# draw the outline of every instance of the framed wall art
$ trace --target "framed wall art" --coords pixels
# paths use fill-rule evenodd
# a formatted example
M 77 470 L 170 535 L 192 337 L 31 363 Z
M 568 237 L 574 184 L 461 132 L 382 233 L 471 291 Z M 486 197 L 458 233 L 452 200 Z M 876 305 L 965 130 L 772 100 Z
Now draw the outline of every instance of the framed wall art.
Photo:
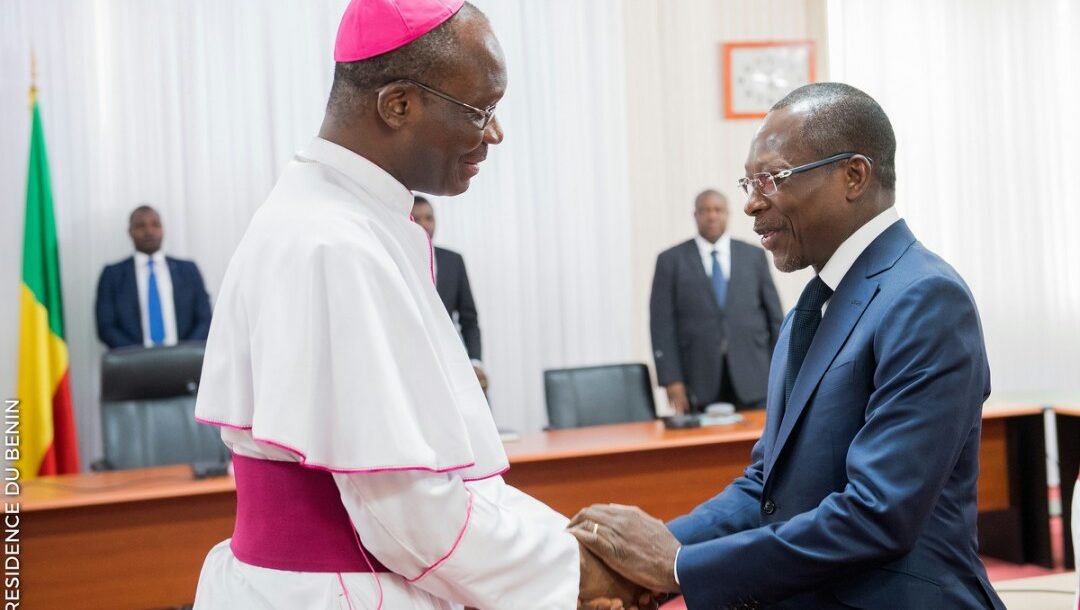
M 815 81 L 815 62 L 814 43 L 810 41 L 778 41 L 774 42 L 746 42 L 724 43 L 721 49 L 723 114 L 726 119 L 756 119 L 764 117 L 772 105 L 795 88 Z

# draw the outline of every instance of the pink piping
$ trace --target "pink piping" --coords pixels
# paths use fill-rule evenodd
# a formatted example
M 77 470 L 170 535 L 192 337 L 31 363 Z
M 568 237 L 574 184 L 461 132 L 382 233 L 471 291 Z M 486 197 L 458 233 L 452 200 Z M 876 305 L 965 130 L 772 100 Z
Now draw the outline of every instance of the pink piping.
M 354 610 L 350 600 L 348 592 L 342 577 L 341 573 L 337 573 L 338 578 L 341 588 L 346 600 L 349 610 Z M 381 596 L 379 605 L 381 609 L 381 607 Z
M 369 568 L 371 574 L 374 576 L 376 583 L 379 596 L 376 610 L 381 610 L 383 602 L 383 592 L 378 572 L 375 571 L 369 558 L 363 546 L 360 541 L 357 530 L 354 523 L 350 521 L 356 542 L 363 557 Z
M 470 468 L 476 464 L 473 463 L 443 468 L 434 468 L 422 466 L 402 466 L 353 469 L 341 469 L 319 464 L 309 463 L 305 454 L 299 450 L 275 441 L 266 439 L 254 438 L 256 442 L 276 447 L 293 453 L 301 457 L 300 464 L 305 467 L 342 474 L 390 472 L 416 470 L 441 473 Z
M 475 466 L 475 462 L 441 468 L 435 468 L 424 466 L 401 466 L 352 469 L 344 469 L 336 468 L 326 465 L 309 463 L 305 454 L 299 450 L 275 441 L 252 437 L 256 442 L 276 447 L 298 455 L 301 459 L 300 464 L 305 467 L 341 474 L 368 474 L 384 472 L 415 471 L 422 471 L 438 473 L 443 473 L 466 469 Z M 250 431 L 252 427 L 217 422 L 200 418 L 195 419 L 200 423 L 228 428 L 243 431 Z M 474 478 L 463 479 L 467 481 L 480 480 L 497 476 L 507 471 L 509 467 L 499 472 Z
M 412 579 L 405 579 L 410 583 L 415 583 L 436 569 L 454 553 L 462 540 L 471 519 L 474 497 L 472 491 L 467 489 L 469 496 L 466 518 L 461 530 L 458 535 L 452 547 L 447 554 L 427 568 L 419 575 Z
M 463 476 L 462 480 L 466 482 L 474 482 L 483 480 L 495 477 L 504 474 L 510 470 L 510 466 L 507 466 L 494 473 L 480 476 L 479 477 L 465 478 Z
M 199 417 L 195 417 L 195 420 L 199 423 L 243 431 L 251 430 L 252 426 L 243 426 L 210 420 L 204 419 Z

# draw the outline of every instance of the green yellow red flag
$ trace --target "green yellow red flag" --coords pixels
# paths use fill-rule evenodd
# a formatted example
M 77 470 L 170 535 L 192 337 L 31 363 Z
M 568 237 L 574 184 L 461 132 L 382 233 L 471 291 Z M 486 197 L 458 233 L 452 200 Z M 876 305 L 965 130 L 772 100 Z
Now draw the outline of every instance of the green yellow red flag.
M 18 456 L 14 461 L 22 477 L 28 479 L 40 475 L 76 472 L 80 469 L 69 378 L 69 359 L 64 329 L 58 244 L 44 134 L 35 88 L 31 87 L 32 124 L 28 173 L 20 297 L 20 326 L 17 387 L 19 438 Z M 12 421 L 10 405 L 4 421 Z

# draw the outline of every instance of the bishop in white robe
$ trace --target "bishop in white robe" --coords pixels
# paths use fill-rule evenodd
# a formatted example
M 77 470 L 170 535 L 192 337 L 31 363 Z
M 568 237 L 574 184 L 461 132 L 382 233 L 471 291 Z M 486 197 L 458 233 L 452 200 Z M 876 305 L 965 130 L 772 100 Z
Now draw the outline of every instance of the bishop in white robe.
M 298 572 L 259 567 L 236 559 L 228 540 L 215 547 L 207 558 L 199 584 L 197 608 L 365 608 L 408 609 L 451 608 L 451 600 L 483 609 L 575 608 L 579 586 L 578 542 L 564 530 L 566 518 L 503 482 L 507 459 L 471 364 L 431 280 L 430 244 L 422 228 L 409 220 L 414 196 L 388 173 L 350 150 L 317 138 L 296 156 L 250 224 L 226 272 L 208 343 L 197 409 L 199 420 L 223 427 L 222 437 L 237 457 L 294 462 L 330 474 L 363 548 L 390 572 Z M 282 489 L 280 503 L 298 502 Z

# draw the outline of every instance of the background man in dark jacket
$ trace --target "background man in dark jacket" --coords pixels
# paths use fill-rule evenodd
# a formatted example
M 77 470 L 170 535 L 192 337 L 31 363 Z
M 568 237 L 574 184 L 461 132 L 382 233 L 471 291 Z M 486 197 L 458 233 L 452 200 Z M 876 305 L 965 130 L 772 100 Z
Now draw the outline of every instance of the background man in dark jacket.
M 665 386 L 670 404 L 680 414 L 692 409 L 699 410 L 714 402 L 731 402 L 738 410 L 764 407 L 769 362 L 783 316 L 764 250 L 727 236 L 728 205 L 724 196 L 715 190 L 706 190 L 696 197 L 694 215 L 699 235 L 660 254 L 657 261 L 650 302 L 650 328 L 659 384 Z
M 105 267 L 100 277 L 97 290 L 96 313 L 98 336 L 110 349 L 133 345 L 150 347 L 175 344 L 181 341 L 206 340 L 211 318 L 211 307 L 201 274 L 194 262 L 166 256 L 162 250 L 163 230 L 159 214 L 149 205 L 141 205 L 133 211 L 129 219 L 129 233 L 136 251 L 133 256 Z

